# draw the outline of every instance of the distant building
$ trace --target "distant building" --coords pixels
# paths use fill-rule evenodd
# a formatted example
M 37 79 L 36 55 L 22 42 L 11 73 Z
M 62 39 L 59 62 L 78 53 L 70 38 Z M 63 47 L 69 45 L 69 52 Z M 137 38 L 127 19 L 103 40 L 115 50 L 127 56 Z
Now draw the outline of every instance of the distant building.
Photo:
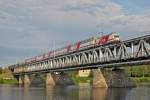
M 79 70 L 78 72 L 78 76 L 83 77 L 88 77 L 90 74 L 91 70 Z

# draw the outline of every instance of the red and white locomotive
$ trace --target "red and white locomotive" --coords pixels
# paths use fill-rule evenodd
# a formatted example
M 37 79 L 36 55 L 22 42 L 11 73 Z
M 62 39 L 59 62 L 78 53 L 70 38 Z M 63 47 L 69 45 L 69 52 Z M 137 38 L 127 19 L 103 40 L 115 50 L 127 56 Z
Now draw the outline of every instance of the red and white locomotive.
M 50 58 L 61 55 L 68 53 L 74 52 L 80 50 L 86 49 L 90 47 L 104 45 L 114 43 L 120 42 L 119 34 L 115 33 L 117 32 L 113 32 L 107 35 L 102 36 L 94 37 L 81 41 L 78 42 L 72 45 L 68 45 L 68 46 L 63 48 L 54 50 L 39 56 L 28 59 L 25 60 L 25 63 L 27 63 L 31 62 L 44 60 Z

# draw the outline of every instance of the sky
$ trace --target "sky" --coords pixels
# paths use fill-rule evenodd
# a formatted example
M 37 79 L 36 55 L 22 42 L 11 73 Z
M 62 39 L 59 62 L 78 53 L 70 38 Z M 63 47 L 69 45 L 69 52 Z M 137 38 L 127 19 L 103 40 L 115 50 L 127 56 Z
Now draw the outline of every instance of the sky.
M 107 34 L 111 32 L 115 32 L 119 33 L 122 40 L 136 37 L 148 34 L 150 34 L 150 0 L 0 0 L 0 66 L 5 66 L 17 63 L 23 61 L 23 60 L 49 51 L 53 49 L 55 43 L 55 47 L 58 48 L 75 42 L 81 40 L 97 35 L 99 32 L 103 32 Z

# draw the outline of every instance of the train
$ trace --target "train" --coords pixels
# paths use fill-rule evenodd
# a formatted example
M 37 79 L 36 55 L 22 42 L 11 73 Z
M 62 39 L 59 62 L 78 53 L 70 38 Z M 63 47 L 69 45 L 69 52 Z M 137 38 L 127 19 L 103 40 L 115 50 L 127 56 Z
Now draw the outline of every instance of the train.
M 65 47 L 51 51 L 47 53 L 31 58 L 25 60 L 25 63 L 35 62 L 36 61 L 40 61 L 51 58 L 61 55 L 69 53 L 74 52 L 81 50 L 91 48 L 89 47 L 104 45 L 113 43 L 117 43 L 120 42 L 120 38 L 118 33 L 114 32 L 111 33 L 106 35 L 93 37 L 90 38 L 82 41 L 80 41 L 71 45 L 69 45 Z

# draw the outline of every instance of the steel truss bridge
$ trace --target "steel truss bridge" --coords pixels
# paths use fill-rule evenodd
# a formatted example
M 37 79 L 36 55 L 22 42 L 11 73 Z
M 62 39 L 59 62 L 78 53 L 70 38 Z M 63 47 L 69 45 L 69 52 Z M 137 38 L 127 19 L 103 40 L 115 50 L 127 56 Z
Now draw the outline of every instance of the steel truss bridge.
M 61 71 L 70 70 L 89 69 L 99 68 L 116 67 L 120 67 L 137 65 L 150 64 L 150 35 L 146 35 L 148 36 L 144 36 L 127 40 L 117 43 L 107 45 L 95 46 L 82 50 L 66 54 L 58 56 L 41 61 L 29 63 L 25 63 L 13 65 L 9 67 L 13 72 L 14 76 L 15 75 L 30 73 L 45 73 L 53 71 Z

